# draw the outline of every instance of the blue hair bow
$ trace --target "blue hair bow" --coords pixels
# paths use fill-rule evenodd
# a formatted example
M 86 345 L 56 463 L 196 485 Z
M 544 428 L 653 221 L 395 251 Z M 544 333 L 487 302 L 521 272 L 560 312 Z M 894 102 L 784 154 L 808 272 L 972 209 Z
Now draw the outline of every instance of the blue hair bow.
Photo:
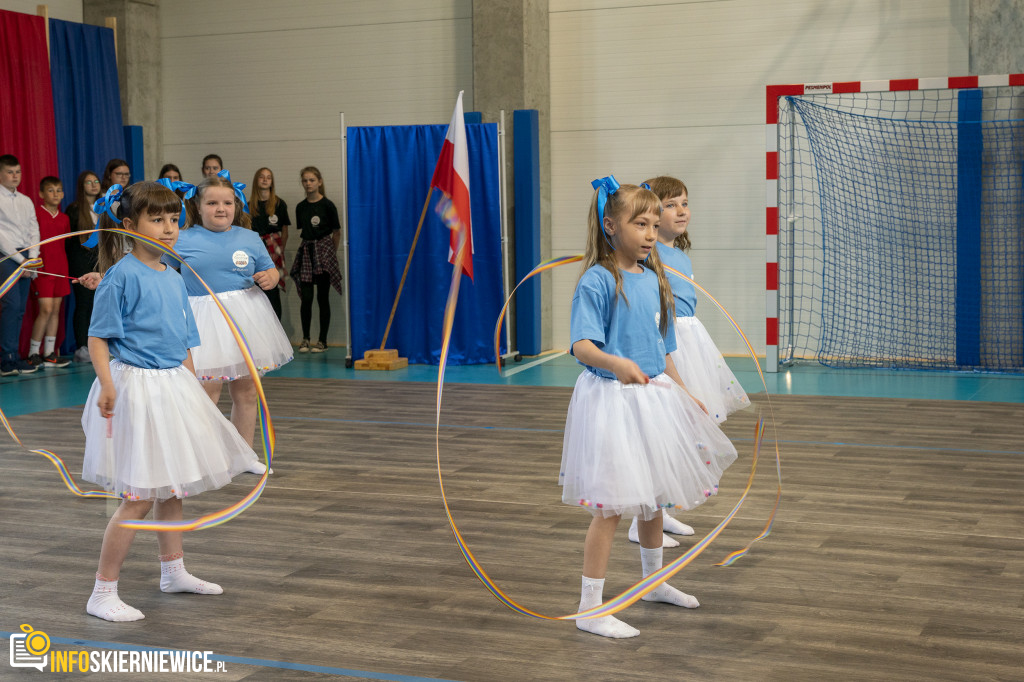
M 108 214 L 115 223 L 121 224 L 121 220 L 117 218 L 112 209 L 113 204 L 120 200 L 123 190 L 121 184 L 113 184 L 107 191 L 104 196 L 96 200 L 93 205 L 93 212 L 99 215 L 104 213 Z M 98 245 L 99 232 L 93 232 L 83 244 L 84 247 L 90 249 Z
M 159 178 L 156 182 L 174 192 L 181 190 L 185 192 L 182 198 L 182 209 L 180 213 L 178 223 L 179 227 L 184 227 L 187 215 L 184 200 L 190 199 L 195 195 L 196 189 L 195 185 L 181 181 L 173 181 L 167 178 Z
M 592 181 L 592 187 L 598 191 L 597 207 L 599 223 L 603 234 L 608 245 L 614 250 L 615 249 L 611 242 L 605 229 L 604 222 L 605 208 L 609 196 L 613 195 L 619 189 L 620 185 L 618 181 L 611 175 L 601 178 Z
M 231 182 L 231 178 L 228 169 L 224 169 L 217 173 L 217 176 L 226 179 L 232 186 L 234 190 L 235 196 L 239 199 L 242 204 L 244 212 L 249 213 L 249 208 L 243 191 L 247 186 L 243 183 L 237 183 Z
M 122 222 L 114 213 L 112 209 L 113 204 L 119 202 L 124 188 L 119 184 L 113 184 L 107 191 L 104 196 L 96 200 L 93 205 L 93 211 L 98 214 L 106 213 L 115 223 L 119 224 Z

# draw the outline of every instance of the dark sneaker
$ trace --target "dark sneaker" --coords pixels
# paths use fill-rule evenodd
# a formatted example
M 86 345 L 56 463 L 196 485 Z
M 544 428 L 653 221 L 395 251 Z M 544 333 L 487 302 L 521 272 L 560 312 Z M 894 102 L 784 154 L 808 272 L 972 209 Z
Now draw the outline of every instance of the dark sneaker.
M 298 353 L 306 353 L 310 351 L 310 345 L 308 339 L 303 339 L 300 344 L 298 348 Z
M 69 358 L 57 356 L 56 352 L 52 352 L 43 359 L 43 366 L 49 368 L 49 367 L 60 368 L 66 367 L 71 364 L 71 360 Z
M 36 367 L 42 366 L 43 362 L 43 358 L 38 352 L 27 357 L 27 362 Z
M 324 353 L 327 349 L 325 345 L 322 341 L 318 341 L 318 342 L 310 347 L 310 352 L 315 353 Z
M 5 376 L 17 376 L 20 372 L 15 365 L 15 363 L 3 363 L 0 367 L 0 377 Z
M 34 373 L 38 370 L 38 366 L 32 364 L 24 360 L 19 359 L 8 364 L 3 365 L 3 375 L 10 375 L 19 374 L 21 375 Z

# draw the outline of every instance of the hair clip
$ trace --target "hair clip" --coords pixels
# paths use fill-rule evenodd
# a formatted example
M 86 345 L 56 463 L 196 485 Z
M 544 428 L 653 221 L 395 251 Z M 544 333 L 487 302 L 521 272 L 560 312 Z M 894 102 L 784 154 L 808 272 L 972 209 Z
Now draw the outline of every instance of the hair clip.
M 93 212 L 100 214 L 107 213 L 116 224 L 121 224 L 121 220 L 117 218 L 112 209 L 113 205 L 119 202 L 123 192 L 123 187 L 119 184 L 115 184 L 110 187 L 102 198 L 96 200 L 93 205 Z
M 608 197 L 616 193 L 620 186 L 617 180 L 611 175 L 601 178 L 592 181 L 592 187 L 598 191 L 597 207 L 599 223 L 603 234 L 608 245 L 614 252 L 615 248 L 605 230 L 604 221 L 605 207 L 608 201 Z
M 226 179 L 233 187 L 235 195 L 241 202 L 244 212 L 249 213 L 249 208 L 243 191 L 246 187 L 246 184 L 240 182 L 236 183 L 231 182 L 231 178 L 228 169 L 223 169 L 217 173 L 217 176 Z
M 161 178 L 156 180 L 157 184 L 164 186 L 170 190 L 175 192 L 180 190 L 184 192 L 182 199 L 182 209 L 180 213 L 178 222 L 179 228 L 185 225 L 187 215 L 184 201 L 191 198 L 195 195 L 196 187 L 190 183 L 179 181 L 173 181 L 167 178 Z
M 648 183 L 644 182 L 639 185 L 642 189 L 648 190 L 651 191 L 651 187 Z

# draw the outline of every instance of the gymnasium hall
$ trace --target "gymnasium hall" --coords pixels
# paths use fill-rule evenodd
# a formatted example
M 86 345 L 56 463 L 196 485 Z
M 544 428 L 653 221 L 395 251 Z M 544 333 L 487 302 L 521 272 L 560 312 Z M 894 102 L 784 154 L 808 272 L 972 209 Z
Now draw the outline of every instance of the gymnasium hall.
M 1024 25 L 1024 0 L 56 0 L 0 0 L 0 152 L 21 164 L 16 191 L 0 170 L 0 282 L 5 306 L 31 278 L 17 329 L 3 309 L 4 371 L 0 388 L 0 635 L 10 642 L 0 679 L 363 680 L 484 682 L 502 680 L 1021 680 L 1024 657 Z M 264 289 L 294 358 L 258 372 L 262 397 L 253 450 L 273 473 L 242 473 L 184 503 L 184 551 L 189 571 L 224 588 L 216 596 L 162 592 L 157 530 L 137 531 L 114 591 L 145 618 L 120 623 L 86 613 L 109 518 L 132 498 L 83 478 L 90 391 L 100 384 L 80 312 L 94 301 L 72 273 L 29 263 L 28 244 L 6 232 L 18 192 L 46 212 L 45 187 L 63 186 L 60 211 L 100 220 L 108 167 L 131 174 L 126 184 L 172 177 L 192 185 L 221 170 L 265 245 L 275 284 Z M 698 609 L 639 599 L 648 566 L 625 513 L 614 532 L 602 599 L 640 635 L 616 640 L 577 628 L 585 540 L 597 503 L 562 499 L 568 411 L 581 375 L 574 313 L 596 180 L 610 175 L 628 188 L 661 175 L 683 180 L 697 318 L 720 355 L 716 371 L 750 402 L 715 421 L 738 455 L 695 507 L 667 509 L 694 534 L 667 533 L 663 555 L 669 584 L 700 600 Z M 71 281 L 42 343 L 32 321 L 44 312 L 46 279 Z M 320 232 L 302 216 L 323 199 L 337 210 L 338 228 Z M 237 425 L 231 390 L 212 408 Z M 320 271 L 324 254 L 337 257 L 337 280 Z M 448 183 L 455 175 L 469 189 L 466 205 Z

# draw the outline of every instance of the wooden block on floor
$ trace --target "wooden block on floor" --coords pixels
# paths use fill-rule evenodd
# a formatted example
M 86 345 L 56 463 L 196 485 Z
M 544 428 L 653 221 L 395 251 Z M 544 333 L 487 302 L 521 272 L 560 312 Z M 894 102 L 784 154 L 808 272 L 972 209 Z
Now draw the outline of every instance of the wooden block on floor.
M 400 357 L 386 361 L 370 361 L 371 369 L 392 370 L 404 368 L 408 366 L 408 358 Z
M 380 349 L 365 351 L 363 360 L 356 360 L 353 367 L 358 370 L 392 370 L 404 368 L 408 366 L 408 358 L 398 356 L 398 351 L 395 349 Z

